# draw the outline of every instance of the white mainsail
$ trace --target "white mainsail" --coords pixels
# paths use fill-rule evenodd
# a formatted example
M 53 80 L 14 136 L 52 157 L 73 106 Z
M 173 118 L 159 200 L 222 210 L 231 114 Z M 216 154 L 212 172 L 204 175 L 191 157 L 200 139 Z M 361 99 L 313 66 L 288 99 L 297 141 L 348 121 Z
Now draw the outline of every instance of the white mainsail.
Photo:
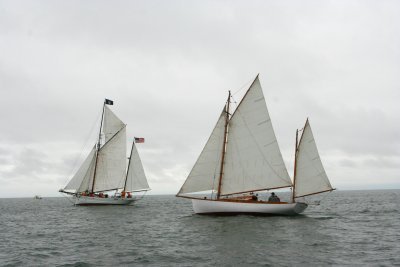
M 227 140 L 224 163 L 223 175 L 221 183 L 220 194 L 225 195 L 253 191 L 287 187 L 291 187 L 292 183 L 289 176 L 282 157 L 271 122 L 260 83 L 257 76 L 229 121 L 228 126 Z M 224 109 L 207 143 L 180 191 L 178 195 L 188 193 L 212 190 L 217 190 L 221 168 L 221 164 L 224 140 L 226 113 Z
M 103 131 L 105 138 L 105 142 L 106 142 L 111 138 L 121 129 L 126 125 L 111 111 L 111 109 L 106 105 L 105 104 L 104 116 L 104 120 Z
M 298 147 L 296 162 L 295 187 L 295 197 L 299 197 L 314 194 L 333 190 L 325 171 L 321 161 L 313 135 L 308 119 L 307 119 Z
M 94 188 L 92 190 L 93 192 L 110 190 L 124 187 L 126 164 L 126 129 L 124 124 L 124 128 L 120 130 L 102 146 L 98 153 L 97 165 L 96 168 Z
M 221 191 L 222 195 L 245 192 L 293 186 L 286 168 L 278 145 L 259 80 L 257 76 L 231 118 L 228 125 L 229 129 L 228 134 L 224 170 L 224 175 L 222 180 Z
M 96 147 L 93 147 L 93 148 L 77 172 L 63 190 L 74 190 L 77 192 L 82 192 L 89 189 L 89 183 L 92 177 L 93 177 L 93 173 L 95 161 L 96 151 Z
M 226 113 L 225 107 L 219 118 L 207 142 L 185 182 L 179 191 L 178 195 L 189 193 L 205 191 L 217 189 L 218 185 L 218 180 L 220 175 L 221 157 L 222 153 L 224 132 L 225 128 Z
M 135 144 L 133 144 L 129 163 L 128 168 L 126 180 L 126 184 L 125 191 L 129 192 L 134 191 L 141 191 L 150 190 L 145 174 L 142 163 L 140 158 L 136 147 Z
M 103 111 L 100 130 L 97 142 L 77 172 L 66 186 L 58 191 L 66 194 L 73 195 L 75 199 L 75 205 L 127 205 L 137 200 L 129 193 L 126 197 L 119 193 L 122 189 L 126 192 L 143 191 L 150 190 L 138 152 L 133 143 L 128 169 L 126 171 L 126 149 L 126 126 L 111 110 L 107 105 L 113 105 L 113 100 L 105 99 L 103 106 Z M 96 193 L 115 190 L 115 197 L 109 198 L 106 195 Z

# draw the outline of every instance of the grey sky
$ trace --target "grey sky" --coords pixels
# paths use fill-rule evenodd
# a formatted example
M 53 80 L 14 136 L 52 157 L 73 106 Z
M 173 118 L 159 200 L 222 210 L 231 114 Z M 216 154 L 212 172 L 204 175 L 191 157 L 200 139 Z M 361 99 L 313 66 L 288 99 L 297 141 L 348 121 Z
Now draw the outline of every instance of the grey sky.
M 127 124 L 128 138 L 135 136 L 146 137 L 146 143 L 137 146 L 153 193 L 177 193 L 209 136 L 227 97 L 227 90 L 237 92 L 234 97 L 239 100 L 249 82 L 259 73 L 276 134 L 288 168 L 292 173 L 295 130 L 303 126 L 305 119 L 309 117 L 326 171 L 333 185 L 340 189 L 400 188 L 400 74 L 400 1 L 106 1 L 0 1 L 0 87 L 2 98 L 0 109 L 0 197 L 43 195 L 56 197 L 58 189 L 64 186 L 94 143 L 103 100 L 107 98 L 115 100 L 113 111 Z

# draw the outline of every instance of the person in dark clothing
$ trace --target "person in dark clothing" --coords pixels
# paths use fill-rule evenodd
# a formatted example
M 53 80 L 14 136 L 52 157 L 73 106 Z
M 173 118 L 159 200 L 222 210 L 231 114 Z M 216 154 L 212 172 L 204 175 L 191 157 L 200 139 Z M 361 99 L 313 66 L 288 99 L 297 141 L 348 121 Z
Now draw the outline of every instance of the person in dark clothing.
M 278 196 L 274 194 L 276 193 L 272 192 L 270 198 L 269 196 L 268 202 L 280 202 L 280 200 Z

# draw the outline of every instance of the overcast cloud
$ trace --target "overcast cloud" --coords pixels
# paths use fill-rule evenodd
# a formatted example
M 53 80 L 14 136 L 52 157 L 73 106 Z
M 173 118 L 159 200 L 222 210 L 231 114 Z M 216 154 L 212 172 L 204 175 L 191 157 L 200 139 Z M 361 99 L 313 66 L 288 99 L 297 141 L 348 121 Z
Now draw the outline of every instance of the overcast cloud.
M 340 189 L 400 188 L 400 51 L 400 1 L 392 1 L 136 1 L 16 1 L 0 0 L 0 88 L 2 97 L 0 109 L 0 197 L 58 196 L 57 190 L 65 185 L 95 142 L 104 97 L 114 100 L 113 110 L 127 125 L 128 138 L 138 136 L 147 138 L 138 148 L 153 193 L 176 193 L 185 179 L 207 140 L 223 106 L 229 89 L 235 93 L 234 98 L 239 101 L 249 83 L 259 73 L 276 134 L 288 169 L 292 173 L 295 130 L 302 127 L 309 116 L 326 171 L 333 185 Z

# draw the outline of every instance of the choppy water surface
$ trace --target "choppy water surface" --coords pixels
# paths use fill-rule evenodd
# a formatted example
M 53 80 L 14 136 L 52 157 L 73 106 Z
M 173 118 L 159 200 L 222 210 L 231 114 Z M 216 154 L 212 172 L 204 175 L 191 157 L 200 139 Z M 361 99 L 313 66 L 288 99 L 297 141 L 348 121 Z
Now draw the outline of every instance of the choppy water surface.
M 400 190 L 383 190 L 381 191 L 341 191 L 332 193 L 322 201 L 320 206 L 310 206 L 302 216 L 292 217 L 266 217 L 244 216 L 221 217 L 201 216 L 193 214 L 190 200 L 168 196 L 148 196 L 134 206 L 108 207 L 74 207 L 65 198 L 45 198 L 41 200 L 25 199 L 0 199 L 0 266 L 109 266 L 114 265 L 133 266 L 274 266 L 373 265 L 381 265 L 385 266 L 400 265 Z

